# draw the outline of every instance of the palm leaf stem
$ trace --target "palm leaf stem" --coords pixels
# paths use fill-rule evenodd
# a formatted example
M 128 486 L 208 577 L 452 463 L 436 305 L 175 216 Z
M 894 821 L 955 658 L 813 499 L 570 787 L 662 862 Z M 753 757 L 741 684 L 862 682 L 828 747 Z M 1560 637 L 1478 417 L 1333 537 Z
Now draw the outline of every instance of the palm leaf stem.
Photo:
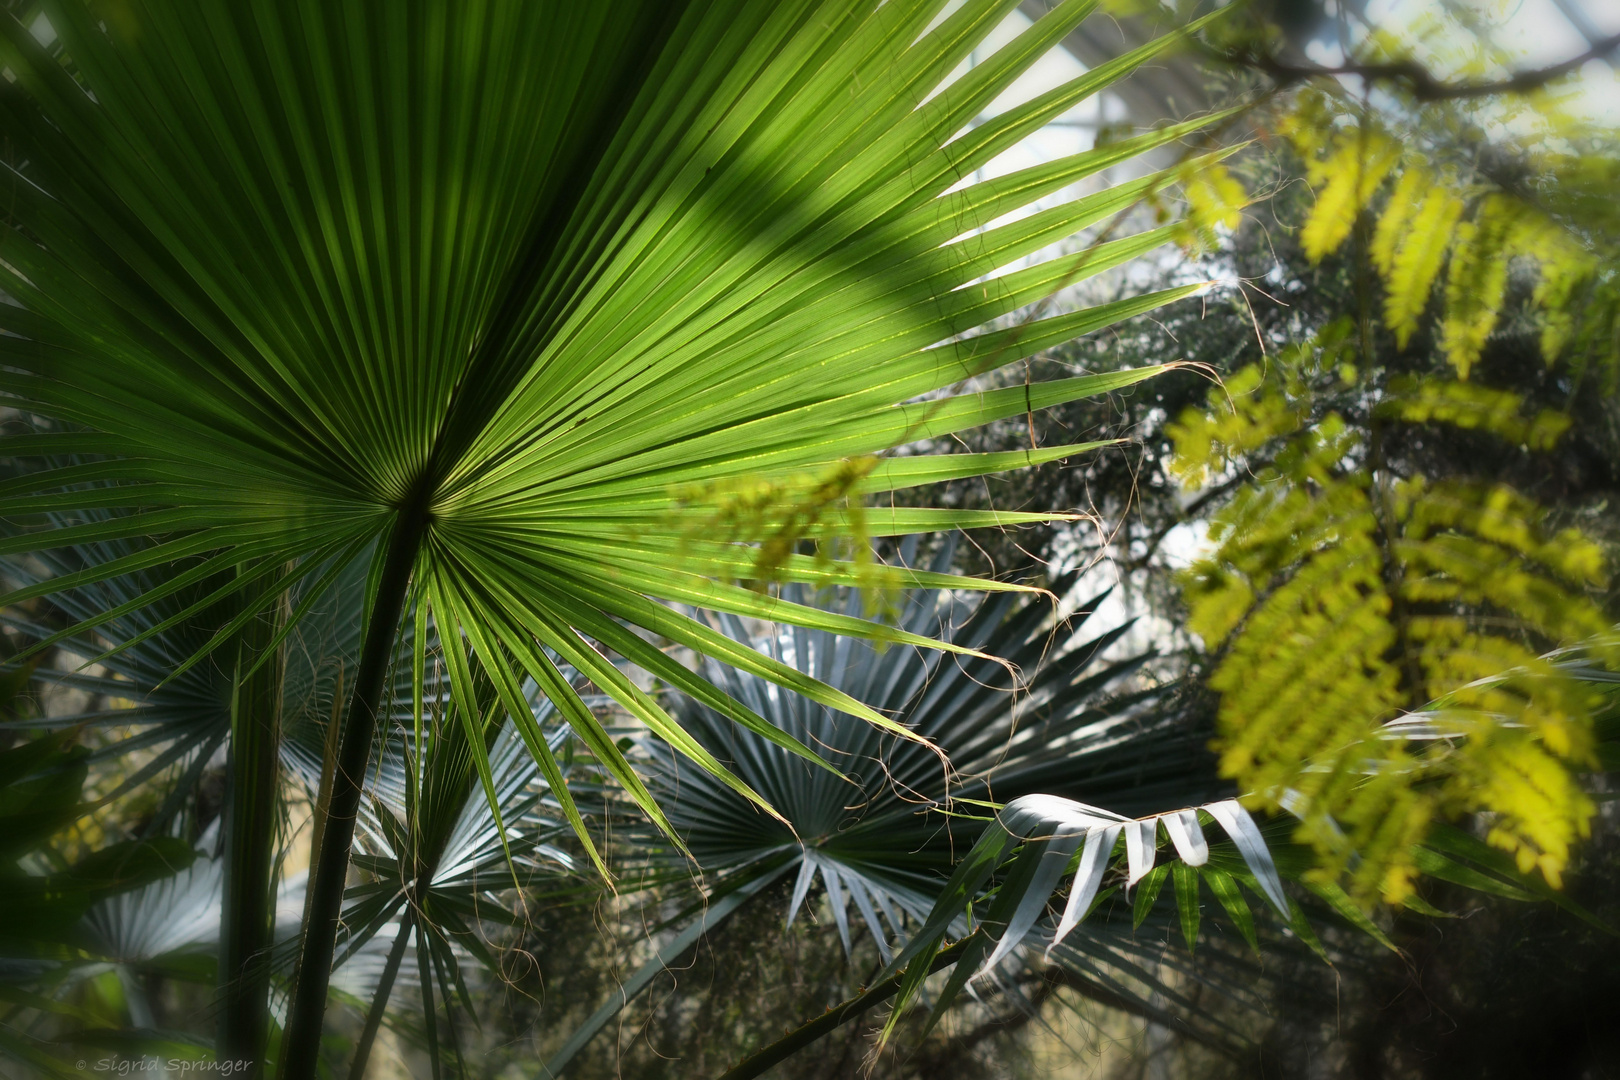
M 894 996 L 901 989 L 902 975 L 896 975 L 883 980 L 799 1027 L 782 1038 L 744 1059 L 721 1076 L 719 1080 L 751 1080 L 848 1021 L 854 1019 Z M 936 954 L 929 968 L 931 974 L 954 964 L 965 953 L 981 932 L 974 932 Z
M 281 1076 L 286 1080 L 314 1077 L 355 825 L 360 807 L 363 782 L 370 762 L 380 702 L 418 551 L 426 531 L 429 485 L 421 482 L 398 512 L 378 574 L 354 686 L 333 776 L 325 823 L 312 858 L 312 873 L 302 949 L 288 1013 L 281 1056 Z
M 426 928 L 422 932 L 415 935 L 418 969 L 421 974 L 420 982 L 424 1023 L 423 1033 L 430 1065 L 430 1080 L 441 1080 L 441 1065 L 438 1038 L 437 1015 L 433 985 L 433 970 Z
M 415 922 L 408 904 L 406 910 L 402 912 L 400 929 L 392 946 L 367 1016 L 365 1026 L 359 1040 L 349 1072 L 349 1080 L 363 1080 L 370 1053 L 378 1031 Z
M 268 1033 L 267 1011 L 274 926 L 274 891 L 281 708 L 282 665 L 276 658 L 265 664 L 256 662 L 277 629 L 269 618 L 250 620 L 238 642 L 238 674 L 232 702 L 226 842 L 218 970 L 220 1001 L 218 1048 L 220 1060 L 249 1061 L 250 1077 L 259 1077 Z

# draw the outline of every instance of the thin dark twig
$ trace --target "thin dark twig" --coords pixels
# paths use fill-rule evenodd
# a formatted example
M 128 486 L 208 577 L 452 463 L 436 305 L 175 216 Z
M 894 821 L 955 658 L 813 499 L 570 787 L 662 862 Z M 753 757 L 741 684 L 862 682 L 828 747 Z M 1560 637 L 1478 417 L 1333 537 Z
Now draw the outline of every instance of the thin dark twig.
M 1604 58 L 1620 48 L 1620 33 L 1598 40 L 1587 52 L 1555 65 L 1519 72 L 1506 79 L 1479 82 L 1453 83 L 1435 78 L 1420 62 L 1408 59 L 1371 63 L 1350 63 L 1333 66 L 1292 63 L 1270 54 L 1229 53 L 1218 55 L 1227 62 L 1260 70 L 1286 84 L 1324 76 L 1354 75 L 1371 82 L 1402 82 L 1419 101 L 1467 99 L 1507 93 L 1521 93 L 1538 89 L 1577 70 L 1590 61 Z

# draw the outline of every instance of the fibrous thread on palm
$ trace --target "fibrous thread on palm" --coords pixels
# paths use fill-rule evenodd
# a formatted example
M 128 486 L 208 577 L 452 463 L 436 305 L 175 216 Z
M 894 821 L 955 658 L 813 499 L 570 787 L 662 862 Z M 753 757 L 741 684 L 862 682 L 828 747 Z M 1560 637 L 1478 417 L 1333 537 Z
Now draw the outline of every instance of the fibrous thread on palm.
M 1302 833 L 1323 857 L 1319 880 L 1334 880 L 1347 869 L 1358 897 L 1400 900 L 1411 890 L 1413 847 L 1436 818 L 1474 811 L 1492 812 L 1491 841 L 1555 883 L 1593 809 L 1574 772 L 1590 755 L 1590 691 L 1540 654 L 1604 633 L 1608 624 L 1585 590 L 1604 580 L 1602 552 L 1576 530 L 1550 531 L 1542 508 L 1502 485 L 1399 473 L 1378 457 L 1377 425 L 1451 423 L 1496 433 L 1538 449 L 1549 445 L 1564 426 L 1555 415 L 1524 417 L 1513 395 L 1457 382 L 1396 383 L 1375 407 L 1372 435 L 1351 429 L 1335 413 L 1308 428 L 1312 387 L 1355 377 L 1357 361 L 1346 324 L 1335 324 L 1312 342 L 1280 353 L 1265 375 L 1256 366 L 1235 374 L 1205 412 L 1189 410 L 1174 432 L 1184 475 L 1198 479 L 1244 466 L 1256 474 L 1210 524 L 1213 550 L 1185 573 L 1191 628 L 1222 653 L 1210 685 L 1220 693 L 1221 768 L 1268 808 L 1285 806 L 1302 816 Z M 1400 719 L 1423 716 L 1423 731 Z

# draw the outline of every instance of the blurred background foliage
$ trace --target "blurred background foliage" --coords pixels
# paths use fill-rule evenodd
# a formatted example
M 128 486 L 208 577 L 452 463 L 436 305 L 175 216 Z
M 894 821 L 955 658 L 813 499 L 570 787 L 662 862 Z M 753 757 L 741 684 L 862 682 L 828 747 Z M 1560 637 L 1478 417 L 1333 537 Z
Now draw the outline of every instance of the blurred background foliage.
M 1055 677 L 1048 697 L 1016 716 L 990 665 L 951 671 L 989 694 L 941 744 L 967 776 L 955 795 L 1000 801 L 1037 789 L 1141 814 L 1247 790 L 1302 790 L 1312 799 L 1298 848 L 1286 824 L 1267 833 L 1298 879 L 1347 884 L 1369 910 L 1293 887 L 1316 941 L 1260 910 L 1250 925 L 1193 881 L 1197 950 L 1188 951 L 1174 885 L 1144 920 L 1120 897 L 1100 906 L 1088 938 L 1112 963 L 1032 959 L 933 1017 L 925 994 L 880 1045 L 884 1010 L 866 1012 L 766 1075 L 785 1078 L 1244 1077 L 1598 1077 L 1620 1068 L 1611 1004 L 1620 993 L 1620 863 L 1614 816 L 1615 705 L 1602 676 L 1541 660 L 1614 626 L 1620 534 L 1620 313 L 1615 129 L 1594 120 L 1568 81 L 1516 79 L 1526 66 L 1494 44 L 1490 10 L 1448 3 L 1397 27 L 1361 8 L 1288 1 L 1243 7 L 1196 58 L 1178 58 L 1179 112 L 1235 100 L 1249 105 L 1224 134 L 1244 151 L 1185 179 L 1194 224 L 1185 255 L 1088 285 L 1090 303 L 1209 280 L 1205 297 L 1048 351 L 984 387 L 1185 360 L 1190 364 L 1125 390 L 994 423 L 930 448 L 942 452 L 1001 452 L 1111 438 L 1120 449 L 886 496 L 897 505 L 1079 512 L 1080 521 L 972 531 L 905 552 L 879 541 L 876 564 L 935 559 L 938 569 L 1049 586 L 1077 617 L 1061 624 L 1049 607 L 993 652 Z M 737 805 L 732 850 L 686 833 L 690 862 L 594 776 L 590 754 L 559 734 L 558 747 L 617 885 L 593 877 L 542 781 L 525 774 L 505 789 L 535 877 L 512 882 L 496 834 L 463 818 L 484 805 L 469 771 L 434 810 L 430 878 L 445 851 L 464 855 L 436 898 L 394 888 L 424 806 L 408 791 L 425 744 L 387 743 L 351 889 L 357 920 L 326 1059 L 341 1063 L 375 1037 L 369 1075 L 529 1077 L 617 999 L 567 1065 L 570 1078 L 717 1076 L 746 1055 L 858 993 L 884 969 L 897 921 L 841 881 L 927 914 L 902 878 L 861 879 L 859 843 L 809 876 L 782 836 L 752 837 Z M 49 1075 L 57 1043 L 93 1028 L 95 1052 L 205 1054 L 213 990 L 230 672 L 202 666 L 165 685 L 161 655 L 79 669 L 94 653 L 70 641 L 8 672 L 0 777 L 37 779 L 5 788 L 0 931 L 30 928 L 0 959 L 0 1050 Z M 308 831 L 318 823 L 327 722 L 358 632 L 336 607 L 299 641 L 287 714 L 277 927 L 296 924 Z M 868 811 L 903 838 L 917 880 L 941 880 L 981 825 L 895 812 L 900 802 L 945 803 L 916 778 L 871 775 L 859 800 L 823 802 L 822 837 L 856 836 Z M 574 686 L 613 725 L 621 749 L 667 783 L 670 803 L 727 796 L 687 776 L 576 675 Z M 1426 592 L 1409 584 L 1440 561 L 1423 546 L 1437 535 L 1480 539 L 1513 562 Z M 1336 588 L 1353 604 L 1381 597 L 1357 646 L 1313 636 L 1299 613 Z M 769 746 L 739 745 L 689 703 L 681 721 L 724 760 L 785 777 Z M 1373 560 L 1346 566 L 1343 528 L 1314 546 L 1302 521 L 1339 497 Z M 84 615 L 40 602 L 6 614 L 8 653 Z M 839 749 L 836 731 L 800 715 L 806 743 L 861 762 L 895 762 L 892 742 Z M 1442 725 L 1464 714 L 1509 719 L 1493 737 L 1463 727 L 1385 737 L 1389 720 Z M 1474 844 L 1449 864 L 1413 848 L 1442 819 Z M 1098 141 L 1122 137 L 1167 84 L 1149 79 Z M 165 737 L 155 738 L 130 708 L 167 693 Z M 1146 2 L 1119 8 L 1121 34 L 1170 16 Z M 1371 748 L 1393 764 L 1384 788 L 1355 776 Z M 1504 698 L 1477 691 L 1478 679 L 1535 669 Z M 762 626 L 725 628 L 747 647 L 784 649 Z M 1540 771 L 1544 781 L 1497 798 L 1492 778 Z M 1255 615 L 1295 589 L 1293 621 Z M 12 583 L 64 568 L 15 564 Z M 1270 647 L 1283 638 L 1311 655 L 1309 666 Z M 458 730 L 447 702 L 428 732 Z M 865 660 L 899 672 L 900 649 Z M 1301 679 L 1317 698 L 1281 696 Z M 746 880 L 749 893 L 707 921 Z

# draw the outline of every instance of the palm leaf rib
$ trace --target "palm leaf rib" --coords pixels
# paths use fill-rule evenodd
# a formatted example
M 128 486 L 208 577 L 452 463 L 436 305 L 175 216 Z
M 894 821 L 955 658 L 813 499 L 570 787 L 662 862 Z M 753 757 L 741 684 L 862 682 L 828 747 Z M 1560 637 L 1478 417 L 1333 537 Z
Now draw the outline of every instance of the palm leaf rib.
M 0 393 L 35 425 L 16 451 L 55 461 L 0 490 L 0 511 L 21 525 L 0 541 L 11 554 L 127 541 L 127 553 L 15 591 L 9 600 L 79 588 L 183 560 L 200 560 L 88 620 L 124 618 L 212 578 L 211 605 L 253 586 L 257 604 L 186 658 L 192 664 L 348 552 L 374 551 L 358 670 L 351 683 L 327 834 L 315 863 L 309 939 L 289 1024 L 285 1076 L 311 1075 L 353 825 L 402 618 L 425 603 L 453 667 L 476 661 L 524 730 L 521 685 L 532 678 L 654 821 L 661 811 L 555 666 L 582 665 L 627 622 L 734 662 L 740 653 L 669 603 L 873 638 L 914 641 L 900 631 L 731 585 L 771 521 L 698 551 L 690 568 L 670 569 L 670 549 L 702 515 L 682 492 L 737 477 L 829 473 L 847 460 L 1148 378 L 1156 369 L 981 393 L 951 389 L 1016 359 L 1186 295 L 1185 289 L 976 336 L 963 336 L 1171 240 L 1171 227 L 1110 239 L 1083 252 L 1000 273 L 1171 182 L 1164 174 L 984 230 L 986 224 L 1140 151 L 1192 133 L 1186 125 L 946 194 L 962 176 L 1185 35 L 1156 42 L 963 133 L 971 120 L 1096 5 L 1070 0 L 965 77 L 934 93 L 1014 6 L 1014 0 L 973 0 L 941 19 L 943 0 L 727 0 L 434 4 L 141 1 L 105 21 L 77 0 L 44 5 L 56 38 L 48 49 L 11 15 L 0 18 L 0 123 L 12 141 L 0 254 Z M 874 536 L 1041 518 L 918 509 L 868 514 Z M 728 776 L 663 710 L 602 670 L 614 695 L 714 776 Z M 882 715 L 784 665 L 749 659 L 747 669 L 883 725 Z M 826 564 L 788 559 L 784 580 L 827 584 Z M 873 486 L 920 482 L 900 467 L 877 475 Z M 474 761 L 488 788 L 487 748 L 473 739 Z M 981 458 L 958 466 L 984 472 L 1007 463 Z M 527 732 L 551 783 L 562 779 Z

